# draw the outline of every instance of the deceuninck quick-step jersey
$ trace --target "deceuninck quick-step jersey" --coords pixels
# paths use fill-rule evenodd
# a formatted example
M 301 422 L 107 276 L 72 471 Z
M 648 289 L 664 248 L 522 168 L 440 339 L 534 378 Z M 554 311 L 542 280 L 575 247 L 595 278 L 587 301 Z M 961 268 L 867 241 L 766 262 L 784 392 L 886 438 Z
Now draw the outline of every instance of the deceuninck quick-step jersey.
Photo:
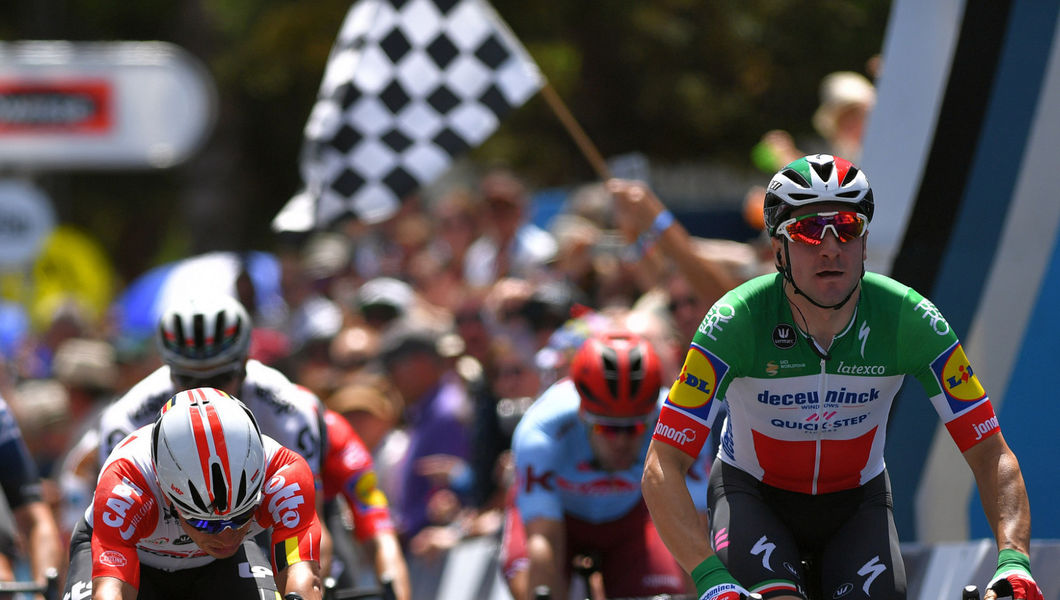
M 818 494 L 855 488 L 883 472 L 887 417 L 905 375 L 912 375 L 921 384 L 961 452 L 1000 431 L 996 415 L 955 333 L 936 307 L 917 292 L 883 275 L 866 273 L 853 318 L 825 352 L 814 352 L 813 341 L 797 327 L 779 274 L 760 276 L 730 291 L 710 309 L 695 334 L 680 375 L 672 385 L 652 437 L 676 447 L 694 457 L 699 455 L 721 401 L 727 403 L 729 412 L 723 428 L 719 459 L 748 473 L 768 485 L 801 493 Z

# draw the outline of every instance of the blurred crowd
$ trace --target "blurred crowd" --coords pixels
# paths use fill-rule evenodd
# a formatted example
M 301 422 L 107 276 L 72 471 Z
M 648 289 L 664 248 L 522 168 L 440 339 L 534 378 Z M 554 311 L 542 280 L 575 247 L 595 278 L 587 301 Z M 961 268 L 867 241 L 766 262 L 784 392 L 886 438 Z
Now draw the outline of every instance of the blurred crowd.
M 616 315 L 632 313 L 630 328 L 639 328 L 661 347 L 673 376 L 698 321 L 716 298 L 701 297 L 660 251 L 649 247 L 633 257 L 628 250 L 642 228 L 599 183 L 576 189 L 546 229 L 529 221 L 531 189 L 510 170 L 496 169 L 483 174 L 475 187 L 453 189 L 432 202 L 414 196 L 406 199 L 396 217 L 372 227 L 355 221 L 286 242 L 278 254 L 286 312 L 257 312 L 251 278 L 240 277 L 235 288 L 255 323 L 250 356 L 278 369 L 317 394 L 327 406 L 347 416 L 376 458 L 382 488 L 390 498 L 403 540 L 413 555 L 437 553 L 468 534 L 495 532 L 500 528 L 504 491 L 512 476 L 506 454 L 515 422 L 540 391 L 565 374 L 567 359 L 589 334 L 612 325 Z M 104 323 L 91 322 L 73 303 L 58 309 L 48 329 L 26 339 L 3 369 L 0 393 L 9 402 L 46 485 L 45 496 L 66 534 L 86 506 L 99 463 L 93 435 L 99 410 L 160 365 L 152 340 L 115 340 Z M 751 246 L 720 240 L 695 240 L 701 260 L 717 263 L 735 284 L 768 268 Z M 429 432 L 438 420 L 459 425 L 440 446 Z
M 407 555 L 430 561 L 467 536 L 497 534 L 502 526 L 505 493 L 513 478 L 509 447 L 516 422 L 541 391 L 565 375 L 570 358 L 587 336 L 618 324 L 650 339 L 661 356 L 667 382 L 676 377 L 691 337 L 712 303 L 727 289 L 774 268 L 765 243 L 690 238 L 689 253 L 712 279 L 709 285 L 689 276 L 688 257 L 670 256 L 665 248 L 637 243 L 653 222 L 628 203 L 617 202 L 604 183 L 587 184 L 570 193 L 558 214 L 544 228 L 530 221 L 532 189 L 513 171 L 498 167 L 482 173 L 471 187 L 455 187 L 435 198 L 409 196 L 394 217 L 373 226 L 350 220 L 323 231 L 281 238 L 278 254 L 285 311 L 258 311 L 252 279 L 244 273 L 233 286 L 254 322 L 250 355 L 316 393 L 327 407 L 345 416 L 371 451 Z M 52 507 L 65 541 L 91 497 L 99 462 L 94 434 L 100 410 L 160 365 L 153 339 L 118 338 L 106 322 L 94 322 L 73 302 L 58 308 L 47 328 L 23 340 L 0 368 L 0 395 L 8 401 L 44 482 L 44 499 Z M 837 108 L 848 95 L 871 109 L 871 86 L 844 75 L 821 88 L 831 112 L 817 118 L 828 133 L 848 130 Z M 749 197 L 748 221 L 760 227 L 760 210 Z M 771 146 L 770 155 L 782 155 L 782 146 Z M 771 131 L 770 144 L 784 137 Z

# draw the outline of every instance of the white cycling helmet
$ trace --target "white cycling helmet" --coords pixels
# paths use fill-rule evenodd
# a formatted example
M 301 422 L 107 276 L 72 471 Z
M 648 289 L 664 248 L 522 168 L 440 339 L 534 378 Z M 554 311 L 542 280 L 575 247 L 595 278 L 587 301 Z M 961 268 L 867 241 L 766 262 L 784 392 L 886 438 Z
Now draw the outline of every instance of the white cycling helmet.
M 763 212 L 765 226 L 769 236 L 776 236 L 779 224 L 786 220 L 796 207 L 819 203 L 845 203 L 871 221 L 874 211 L 873 193 L 864 172 L 845 159 L 826 154 L 807 155 L 790 163 L 777 172 L 771 180 L 765 198 Z
M 241 368 L 249 352 L 252 325 L 249 316 L 243 306 L 232 296 L 216 294 L 186 296 L 166 307 L 160 318 L 158 328 L 158 344 L 161 356 L 174 374 L 203 379 L 212 377 Z
M 197 388 L 176 394 L 164 405 L 154 427 L 152 441 L 152 461 L 161 491 L 186 519 L 216 520 L 245 513 L 259 505 L 265 472 L 264 451 L 260 430 L 251 412 L 243 403 L 222 391 L 212 388 Z

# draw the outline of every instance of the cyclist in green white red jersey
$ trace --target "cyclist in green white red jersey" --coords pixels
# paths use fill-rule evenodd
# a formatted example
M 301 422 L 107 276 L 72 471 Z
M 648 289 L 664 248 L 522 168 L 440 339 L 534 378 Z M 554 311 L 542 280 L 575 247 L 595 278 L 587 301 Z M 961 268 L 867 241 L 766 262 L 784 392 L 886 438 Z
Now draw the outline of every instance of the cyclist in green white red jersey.
M 710 309 L 695 334 L 680 376 L 673 384 L 653 436 L 643 479 L 644 495 L 662 537 L 679 562 L 692 573 L 702 598 L 724 597 L 734 580 L 765 598 L 805 598 L 808 575 L 818 583 L 823 597 L 905 598 L 905 576 L 896 533 L 884 455 L 887 418 L 894 398 L 907 374 L 919 381 L 973 472 L 999 548 L 998 568 L 986 594 L 1039 600 L 1043 597 L 1029 570 L 1030 510 L 1018 461 L 1005 442 L 996 415 L 955 333 L 935 306 L 917 292 L 889 278 L 864 271 L 865 238 L 875 205 L 866 174 L 842 158 L 813 154 L 788 164 L 771 179 L 763 212 L 779 273 L 756 278 L 730 291 Z M 710 533 L 691 529 L 696 513 L 679 475 L 702 451 L 695 441 L 704 438 L 722 401 L 729 409 L 708 494 Z M 804 558 L 810 558 L 816 572 L 804 573 Z

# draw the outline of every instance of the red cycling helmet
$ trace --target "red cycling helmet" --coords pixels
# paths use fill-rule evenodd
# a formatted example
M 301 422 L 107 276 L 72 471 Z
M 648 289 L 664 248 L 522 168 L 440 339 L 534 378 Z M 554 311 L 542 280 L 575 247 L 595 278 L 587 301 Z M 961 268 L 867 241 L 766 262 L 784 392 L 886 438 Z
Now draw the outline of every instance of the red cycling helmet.
M 592 337 L 585 341 L 572 359 L 570 375 L 578 390 L 581 399 L 580 410 L 593 416 L 622 421 L 644 418 L 655 410 L 662 383 L 660 361 L 650 343 L 635 334 L 627 332 L 615 332 Z

